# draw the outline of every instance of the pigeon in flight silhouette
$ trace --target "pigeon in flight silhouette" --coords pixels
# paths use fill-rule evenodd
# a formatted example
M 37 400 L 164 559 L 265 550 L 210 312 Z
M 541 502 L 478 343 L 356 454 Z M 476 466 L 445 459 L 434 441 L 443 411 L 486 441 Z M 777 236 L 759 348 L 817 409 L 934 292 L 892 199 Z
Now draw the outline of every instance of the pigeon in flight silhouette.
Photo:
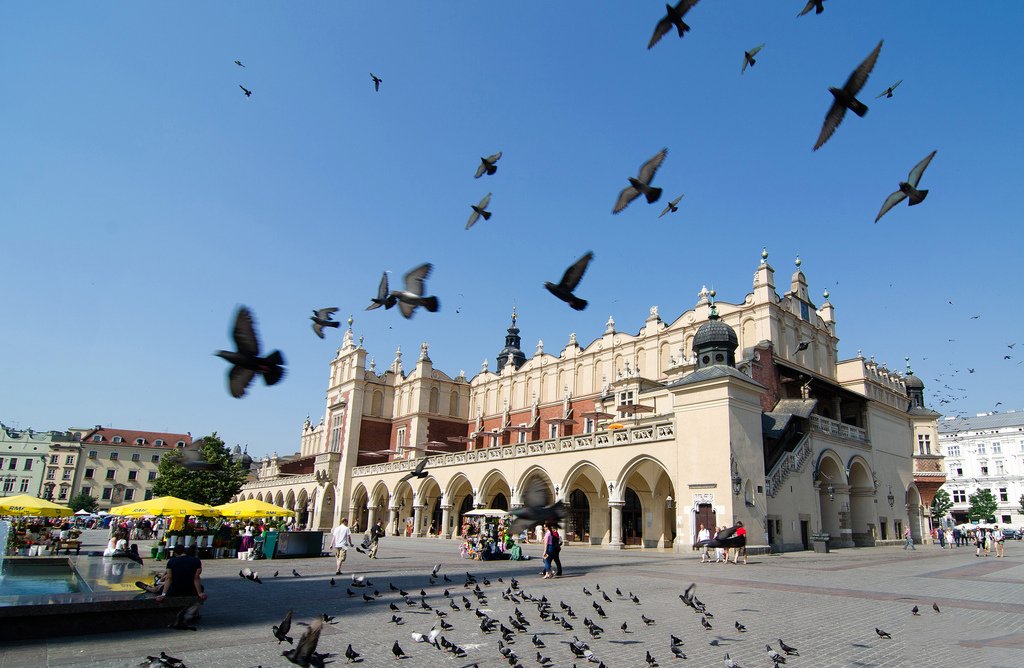
M 698 0 L 680 0 L 674 7 L 670 4 L 666 4 L 666 16 L 659 20 L 655 28 L 647 48 L 650 50 L 665 35 L 670 31 L 673 26 L 676 27 L 679 37 L 682 38 L 686 32 L 690 31 L 690 26 L 683 21 L 683 16 L 694 6 L 700 1 Z
M 646 197 L 648 203 L 655 203 L 663 193 L 661 188 L 650 187 L 650 183 L 667 155 L 667 148 L 660 151 L 654 156 L 642 165 L 637 178 L 629 177 L 630 185 L 621 191 L 612 212 L 619 213 L 624 209 L 634 200 L 642 194 Z
M 323 327 L 332 327 L 336 328 L 340 327 L 340 323 L 332 320 L 332 314 L 339 310 L 335 307 L 330 307 L 317 310 L 313 310 L 313 315 L 309 317 L 313 322 L 312 329 L 319 338 L 324 339 Z
M 868 107 L 859 101 L 855 97 L 864 86 L 878 59 L 883 43 L 882 39 L 868 56 L 852 73 L 841 89 L 830 87 L 829 89 L 834 99 L 826 115 L 822 129 L 813 150 L 817 150 L 829 140 L 841 123 L 848 109 L 862 118 L 868 111 Z
M 229 389 L 232 397 L 241 398 L 256 374 L 262 374 L 266 385 L 273 385 L 279 382 L 285 373 L 283 355 L 278 349 L 265 357 L 260 357 L 260 347 L 252 315 L 247 307 L 243 306 L 238 309 L 233 330 L 233 338 L 238 352 L 220 350 L 215 355 L 229 362 L 232 366 L 229 372 Z
M 758 52 L 764 48 L 765 44 L 763 43 L 746 52 L 745 50 L 744 57 L 744 61 L 741 70 L 741 74 L 743 74 L 748 66 L 748 65 L 752 67 L 757 63 L 754 57 Z
M 382 83 L 382 79 L 377 76 L 371 72 L 370 75 L 374 83 L 375 91 L 379 92 L 379 88 L 381 83 Z
M 659 216 L 659 219 L 670 212 L 674 212 L 673 213 L 678 211 L 678 204 L 685 195 L 681 195 L 673 200 L 669 202 Z
M 382 276 L 381 280 L 379 284 L 377 296 L 371 299 L 371 305 L 365 308 L 368 310 L 373 310 L 383 306 L 386 310 L 391 308 L 397 303 L 397 298 L 393 297 L 389 292 L 387 271 L 385 271 Z
M 823 2 L 826 0 L 808 0 L 807 4 L 803 9 L 798 15 L 798 17 L 806 14 L 810 12 L 812 8 L 814 9 L 816 14 L 820 14 L 824 12 Z
M 924 172 L 938 151 L 933 150 L 910 171 L 907 181 L 899 183 L 899 189 L 888 196 L 875 220 L 875 223 L 891 209 L 909 197 L 909 206 L 913 206 L 923 202 L 929 191 L 916 189 Z
M 481 162 L 476 171 L 474 178 L 479 178 L 485 174 L 492 175 L 496 172 L 497 168 L 495 163 L 502 157 L 502 153 L 500 151 L 486 158 L 481 157 Z
M 404 278 L 405 289 L 391 292 L 389 296 L 397 300 L 399 310 L 405 318 L 412 318 L 416 308 L 422 306 L 429 312 L 436 312 L 439 308 L 439 302 L 436 296 L 423 296 L 425 291 L 425 282 L 429 277 L 432 271 L 432 264 L 424 263 L 407 273 Z
M 575 310 L 580 311 L 586 308 L 588 302 L 573 294 L 593 257 L 593 253 L 589 251 L 566 270 L 561 280 L 557 285 L 550 282 L 545 282 L 545 288 L 559 299 L 567 303 Z
M 239 85 L 239 86 L 244 93 L 245 97 L 249 98 L 252 94 L 252 91 L 248 89 L 241 85 Z
M 470 216 L 466 225 L 465 229 L 468 230 L 478 221 L 480 217 L 483 217 L 485 221 L 490 219 L 492 213 L 486 210 L 486 209 L 489 204 L 492 194 L 489 193 L 481 199 L 479 203 L 475 205 L 470 205 L 473 211 Z
M 880 94 L 876 96 L 875 100 L 883 97 L 890 98 L 894 97 L 893 92 L 902 82 L 902 80 L 899 80 L 893 84 Z

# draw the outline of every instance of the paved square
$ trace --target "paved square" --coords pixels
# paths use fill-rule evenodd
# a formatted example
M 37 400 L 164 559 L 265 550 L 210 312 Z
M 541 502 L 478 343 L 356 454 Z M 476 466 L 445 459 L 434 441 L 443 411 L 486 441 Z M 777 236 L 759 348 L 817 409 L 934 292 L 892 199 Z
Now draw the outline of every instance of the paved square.
M 517 606 L 529 622 L 529 634 L 517 633 L 511 646 L 525 668 L 540 665 L 531 638 L 535 632 L 546 646 L 539 650 L 554 666 L 595 665 L 571 655 L 567 642 L 577 634 L 609 668 L 643 667 L 648 649 L 660 665 L 721 666 L 726 651 L 741 666 L 771 666 L 764 644 L 778 648 L 778 638 L 801 651 L 786 666 L 1024 666 L 1024 543 L 1008 542 L 1006 559 L 976 558 L 972 547 L 947 550 L 920 545 L 915 553 L 895 548 L 850 549 L 824 554 L 807 552 L 751 557 L 749 565 L 700 564 L 696 553 L 684 559 L 668 552 L 570 547 L 563 549 L 564 578 L 541 581 L 538 544 L 525 547 L 535 558 L 524 562 L 460 560 L 455 541 L 387 537 L 375 562 L 351 552 L 344 575 L 331 587 L 335 562 L 330 558 L 249 562 L 261 575 L 263 586 L 237 577 L 242 562 L 228 559 L 204 562 L 204 580 L 210 596 L 197 632 L 162 630 L 74 637 L 0 646 L 0 668 L 20 666 L 133 666 L 161 649 L 195 667 L 289 666 L 270 630 L 290 608 L 296 621 L 310 621 L 323 613 L 336 616 L 336 624 L 325 626 L 318 649 L 335 654 L 335 664 L 344 665 L 347 644 L 363 655 L 362 666 L 508 666 L 497 650 L 500 633 L 482 634 L 476 607 L 506 625 Z M 517 605 L 500 597 L 513 576 L 532 597 L 546 596 L 558 616 L 562 600 L 574 609 L 573 632 L 539 618 L 537 606 L 525 601 Z M 429 605 L 446 613 L 454 628 L 442 634 L 468 651 L 462 659 L 411 639 L 410 632 L 427 633 L 439 617 L 419 606 L 421 588 Z M 690 582 L 696 582 L 696 595 L 714 615 L 711 630 L 702 630 L 700 616 L 684 606 L 678 597 Z M 352 572 L 367 575 L 381 596 L 370 602 L 346 593 Z M 488 603 L 480 606 L 464 583 L 467 571 L 477 576 Z M 446 587 L 462 609 L 463 594 L 473 603 L 473 610 L 453 611 L 443 596 Z M 681 637 L 687 661 L 675 658 L 669 650 L 669 635 Z M 429 570 L 436 562 L 453 582 L 428 583 Z M 605 629 L 599 640 L 591 638 L 582 622 L 586 616 Z M 413 608 L 388 588 L 391 583 L 408 591 L 417 604 Z M 390 650 L 396 639 L 410 657 L 397 665 Z M 402 627 L 390 623 L 390 602 L 401 608 Z M 640 605 L 616 594 L 616 588 L 639 597 Z M 876 637 L 875 626 L 892 633 L 892 641 Z M 593 601 L 602 606 L 608 618 L 597 617 Z M 738 620 L 748 631 L 739 634 L 733 625 Z M 921 608 L 920 617 L 910 615 L 914 604 Z M 645 627 L 641 614 L 656 621 Z M 147 572 L 160 568 L 147 560 Z M 303 628 L 292 626 L 296 639 Z

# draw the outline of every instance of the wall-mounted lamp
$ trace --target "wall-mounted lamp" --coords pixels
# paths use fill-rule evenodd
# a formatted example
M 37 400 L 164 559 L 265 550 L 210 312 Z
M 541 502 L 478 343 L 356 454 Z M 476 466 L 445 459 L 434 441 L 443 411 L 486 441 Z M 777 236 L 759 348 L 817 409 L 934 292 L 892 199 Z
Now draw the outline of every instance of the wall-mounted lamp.
M 674 505 L 674 501 L 671 495 L 670 495 L 666 497 L 666 509 L 671 510 L 673 509 Z
M 889 485 L 889 492 L 887 496 L 888 505 L 889 503 L 891 510 L 894 506 L 895 500 L 891 485 Z
M 742 488 L 742 480 L 741 476 L 737 473 L 735 473 L 732 478 L 733 489 L 734 495 L 740 495 Z
M 830 501 L 834 501 L 835 495 L 835 490 L 834 486 L 830 483 L 829 483 L 826 489 Z

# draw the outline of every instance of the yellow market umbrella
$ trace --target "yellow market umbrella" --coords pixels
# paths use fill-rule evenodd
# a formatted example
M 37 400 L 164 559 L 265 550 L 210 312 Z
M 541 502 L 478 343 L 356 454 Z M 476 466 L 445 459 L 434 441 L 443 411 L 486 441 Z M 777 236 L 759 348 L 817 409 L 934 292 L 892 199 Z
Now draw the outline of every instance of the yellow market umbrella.
M 224 518 L 261 518 L 295 514 L 295 512 L 279 506 L 255 499 L 248 500 L 220 505 L 215 507 L 221 514 Z
M 193 516 L 216 517 L 220 515 L 219 511 L 212 507 L 206 505 L 188 501 L 171 496 L 164 496 L 111 508 L 109 512 L 110 515 L 134 517 L 154 516 L 175 517 Z
M 74 511 L 68 507 L 22 493 L 22 495 L 0 498 L 0 515 L 25 516 L 68 517 L 73 515 Z

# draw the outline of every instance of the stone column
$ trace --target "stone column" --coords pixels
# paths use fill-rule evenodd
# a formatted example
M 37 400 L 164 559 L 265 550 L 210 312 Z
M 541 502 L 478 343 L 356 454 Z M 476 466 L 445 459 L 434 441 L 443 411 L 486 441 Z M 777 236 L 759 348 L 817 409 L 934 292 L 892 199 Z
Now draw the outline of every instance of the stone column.
M 399 516 L 399 508 L 396 506 L 389 506 L 389 515 L 388 528 L 392 536 L 398 536 L 399 534 L 398 528 Z
M 452 505 L 441 505 L 442 513 L 442 518 L 441 527 L 439 527 L 439 535 L 446 539 L 450 539 L 452 534 L 452 529 L 449 525 L 451 517 Z
M 372 506 L 368 508 L 367 522 L 367 526 L 362 528 L 364 531 L 368 531 L 370 527 L 374 526 L 379 519 L 378 515 L 379 511 L 378 507 Z
M 414 520 L 413 537 L 423 537 L 425 534 L 422 524 L 422 514 L 425 507 L 424 505 L 414 505 Z
M 609 549 L 622 549 L 624 544 L 622 540 L 621 530 L 622 518 L 622 509 L 624 506 L 624 501 L 609 501 L 609 506 L 611 510 L 611 524 L 610 533 L 611 537 L 607 547 Z

